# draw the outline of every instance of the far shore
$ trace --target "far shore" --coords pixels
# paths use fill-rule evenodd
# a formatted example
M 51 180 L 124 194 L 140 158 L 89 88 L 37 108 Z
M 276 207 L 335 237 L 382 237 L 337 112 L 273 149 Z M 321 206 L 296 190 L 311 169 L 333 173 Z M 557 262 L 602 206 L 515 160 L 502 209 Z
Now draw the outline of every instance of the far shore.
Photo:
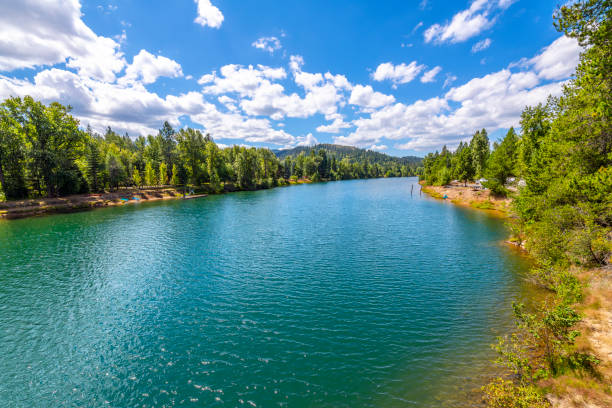
M 130 188 L 122 189 L 115 191 L 96 194 L 84 194 L 53 198 L 43 198 L 14 201 L 0 202 L 0 219 L 13 219 L 58 213 L 66 213 L 113 206 L 117 206 L 134 203 L 183 198 L 183 193 L 176 188 L 168 187 L 161 187 L 159 188 L 142 188 L 144 189 Z
M 183 199 L 192 199 L 205 197 L 211 194 L 219 194 L 242 191 L 230 183 L 222 184 L 222 191 L 215 191 L 206 185 L 195 188 L 188 187 L 185 195 L 182 187 L 164 186 L 158 186 L 138 188 L 134 187 L 122 188 L 112 191 L 100 193 L 82 194 L 51 198 L 34 198 L 30 199 L 0 202 L 0 220 L 4 219 L 8 220 L 47 215 L 85 211 L 100 208 L 164 200 Z M 300 179 L 296 181 L 283 182 L 280 186 L 311 183 L 309 179 Z

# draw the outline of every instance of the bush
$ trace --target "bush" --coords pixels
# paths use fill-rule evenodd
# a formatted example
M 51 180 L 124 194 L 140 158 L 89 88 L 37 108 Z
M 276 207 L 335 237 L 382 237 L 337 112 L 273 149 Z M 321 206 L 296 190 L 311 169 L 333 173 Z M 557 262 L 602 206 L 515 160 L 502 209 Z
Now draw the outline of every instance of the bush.
M 509 192 L 504 186 L 504 185 L 497 180 L 496 179 L 492 179 L 488 181 L 483 183 L 483 186 L 489 189 L 494 195 L 499 196 L 505 197 L 507 196 Z
M 541 408 L 550 407 L 550 403 L 546 399 L 540 392 L 538 388 L 533 385 L 528 385 L 516 384 L 511 381 L 498 378 L 483 387 L 484 397 L 487 407 L 494 408 Z

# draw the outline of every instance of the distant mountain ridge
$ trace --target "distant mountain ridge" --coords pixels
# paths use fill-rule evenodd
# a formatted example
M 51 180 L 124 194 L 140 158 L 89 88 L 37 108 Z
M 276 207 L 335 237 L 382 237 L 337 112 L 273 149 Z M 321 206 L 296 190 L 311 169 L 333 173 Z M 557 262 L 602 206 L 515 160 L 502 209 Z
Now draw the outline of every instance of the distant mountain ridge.
M 366 159 L 372 163 L 396 163 L 402 165 L 418 166 L 422 164 L 422 157 L 413 156 L 397 157 L 374 151 L 358 148 L 353 146 L 349 146 L 333 144 L 319 144 L 311 146 L 302 146 L 284 150 L 275 150 L 274 152 L 279 159 L 283 159 L 290 156 L 296 156 L 303 152 L 307 156 L 313 150 L 317 152 L 322 149 L 328 153 L 335 156 L 339 160 L 346 157 L 353 160 L 361 161 Z

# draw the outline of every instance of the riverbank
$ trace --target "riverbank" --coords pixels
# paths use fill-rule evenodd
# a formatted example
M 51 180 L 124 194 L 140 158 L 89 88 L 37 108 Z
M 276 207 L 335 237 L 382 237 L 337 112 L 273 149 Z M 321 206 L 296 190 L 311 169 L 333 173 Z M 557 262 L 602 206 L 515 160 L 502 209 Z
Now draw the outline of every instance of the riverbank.
M 567 375 L 544 381 L 539 385 L 544 389 L 553 408 L 603 408 L 612 406 L 612 268 L 608 267 L 573 271 L 585 287 L 585 298 L 578 308 L 583 317 L 577 328 L 582 333 L 576 343 L 578 351 L 593 355 L 600 361 L 595 376 L 586 376 L 581 374 Z M 427 186 L 420 182 L 423 192 L 435 198 L 449 200 L 454 204 L 493 212 L 502 217 L 510 217 L 512 198 L 498 197 L 491 194 L 490 190 L 477 189 L 472 185 L 465 186 L 456 182 L 446 186 Z
M 495 211 L 506 214 L 510 211 L 511 199 L 506 197 L 500 197 L 492 195 L 490 190 L 486 190 L 480 189 L 473 185 L 468 184 L 467 186 L 461 183 L 454 182 L 448 185 L 442 186 L 425 186 L 421 180 L 422 191 L 435 198 L 450 200 L 452 203 L 463 206 L 467 206 L 479 209 Z
M 14 219 L 58 213 L 67 213 L 99 208 L 144 202 L 183 198 L 183 193 L 175 188 L 165 188 L 129 189 L 123 189 L 116 191 L 97 194 L 88 194 L 65 196 L 67 197 L 31 199 L 15 201 L 0 202 L 0 218 L 10 219 Z
M 230 183 L 222 184 L 222 191 L 218 192 L 206 185 L 199 187 L 194 194 L 183 195 L 183 189 L 168 186 L 144 188 L 122 188 L 116 191 L 93 194 L 83 194 L 52 198 L 41 198 L 0 202 L 0 219 L 17 219 L 37 216 L 84 211 L 100 208 L 155 201 L 177 199 L 191 199 L 204 197 L 210 194 L 219 194 L 242 191 Z M 279 186 L 311 183 L 313 181 L 306 179 L 283 181 Z

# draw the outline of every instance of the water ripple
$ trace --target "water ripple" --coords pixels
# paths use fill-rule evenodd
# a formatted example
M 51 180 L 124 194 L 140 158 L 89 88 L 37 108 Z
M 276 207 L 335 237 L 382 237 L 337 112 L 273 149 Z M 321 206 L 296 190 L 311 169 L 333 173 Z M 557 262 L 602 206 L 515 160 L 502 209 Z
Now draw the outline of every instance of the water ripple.
M 509 326 L 508 306 L 513 298 L 523 295 L 519 273 L 526 263 L 496 243 L 506 234 L 499 220 L 424 197 L 410 197 L 412 179 L 384 179 L 308 185 L 193 200 L 142 204 L 83 213 L 0 223 L 0 346 L 5 357 L 0 360 L 0 407 L 45 406 L 154 406 L 429 407 L 466 405 L 466 391 L 480 384 L 491 355 L 487 345 Z

